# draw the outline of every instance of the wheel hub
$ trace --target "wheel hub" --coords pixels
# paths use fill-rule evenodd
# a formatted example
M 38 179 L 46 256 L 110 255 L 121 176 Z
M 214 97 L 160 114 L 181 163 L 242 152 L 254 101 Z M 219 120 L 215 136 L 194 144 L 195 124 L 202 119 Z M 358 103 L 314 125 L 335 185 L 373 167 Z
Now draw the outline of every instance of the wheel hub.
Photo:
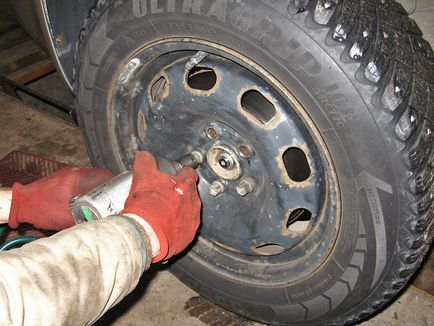
M 236 154 L 228 146 L 220 145 L 215 145 L 209 149 L 207 155 L 207 161 L 209 166 L 214 173 L 219 178 L 226 180 L 235 180 L 239 178 L 242 174 L 240 163 Z

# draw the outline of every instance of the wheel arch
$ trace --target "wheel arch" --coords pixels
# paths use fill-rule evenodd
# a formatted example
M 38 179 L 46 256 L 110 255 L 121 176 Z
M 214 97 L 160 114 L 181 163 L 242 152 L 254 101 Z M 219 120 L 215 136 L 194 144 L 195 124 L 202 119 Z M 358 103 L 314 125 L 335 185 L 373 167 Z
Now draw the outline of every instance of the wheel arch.
M 57 70 L 68 87 L 72 91 L 76 46 L 79 39 L 79 36 L 89 12 L 96 2 L 95 0 L 71 1 L 67 0 L 33 0 L 38 21 L 44 38 L 46 48 L 53 60 Z

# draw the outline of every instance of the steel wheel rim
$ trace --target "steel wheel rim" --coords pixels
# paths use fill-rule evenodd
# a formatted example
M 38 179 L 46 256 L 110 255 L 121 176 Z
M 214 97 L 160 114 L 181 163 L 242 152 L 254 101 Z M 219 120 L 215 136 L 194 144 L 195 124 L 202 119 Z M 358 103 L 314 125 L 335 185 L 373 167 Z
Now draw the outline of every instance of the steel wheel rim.
M 199 147 L 207 154 L 214 146 L 223 145 L 235 152 L 243 173 L 235 179 L 216 177 L 216 171 L 206 165 L 198 170 L 201 180 L 199 187 L 204 206 L 204 217 L 200 240 L 193 250 L 192 256 L 205 262 L 211 258 L 202 253 L 211 249 L 226 260 L 242 261 L 247 264 L 284 266 L 293 264 L 303 253 L 300 244 L 324 244 L 325 249 L 318 248 L 320 259 L 314 259 L 315 263 L 301 271 L 299 275 L 310 273 L 323 262 L 332 246 L 337 232 L 330 233 L 330 225 L 339 226 L 338 188 L 330 157 L 322 157 L 329 152 L 318 150 L 318 139 L 312 136 L 311 124 L 307 123 L 299 109 L 273 82 L 243 60 L 239 60 L 226 52 L 198 41 L 188 42 L 184 39 L 152 45 L 138 51 L 129 59 L 116 78 L 111 108 L 112 116 L 123 115 L 125 124 L 136 125 L 135 135 L 126 142 L 121 140 L 127 135 L 121 133 L 122 126 L 117 129 L 120 151 L 125 153 L 124 162 L 127 167 L 136 149 L 145 149 L 170 159 L 175 159 L 185 153 L 175 150 L 161 151 L 161 141 L 153 140 L 160 148 L 146 142 L 149 138 L 149 123 L 150 112 L 156 116 L 158 112 L 169 107 L 178 107 L 189 98 L 194 102 L 199 99 L 212 101 L 227 81 L 229 70 L 233 76 L 239 66 L 239 74 L 234 77 L 247 76 L 256 78 L 254 85 L 231 82 L 232 89 L 243 89 L 232 103 L 238 103 L 237 110 L 220 100 L 220 106 L 230 109 L 239 114 L 228 121 L 218 114 L 213 120 L 201 118 L 195 135 L 189 138 L 194 140 L 182 151 L 186 152 Z M 218 218 L 220 223 L 208 223 L 217 219 L 215 215 L 207 206 L 210 200 L 226 200 L 230 197 L 234 198 L 234 205 L 251 197 L 258 201 L 253 192 L 243 197 L 237 194 L 235 188 L 245 176 L 253 178 L 262 195 L 270 195 L 270 188 L 266 189 L 266 181 L 280 189 L 276 193 L 280 195 L 286 191 L 291 193 L 291 198 L 307 184 L 316 185 L 316 198 L 321 202 L 315 207 L 308 207 L 312 215 L 307 231 L 297 232 L 288 229 L 289 214 L 300 208 L 306 209 L 306 203 L 284 207 L 284 211 L 272 214 L 274 237 L 264 237 L 264 223 L 253 236 L 236 238 L 229 231 L 249 224 L 249 219 L 238 219 L 238 225 L 231 224 L 231 219 Z M 298 132 L 303 129 L 311 139 L 301 138 L 304 142 L 275 143 L 278 155 L 267 155 L 277 159 L 274 171 L 285 168 L 283 152 L 291 148 L 302 150 L 307 158 L 312 173 L 301 181 L 292 180 L 287 174 L 283 182 L 272 178 L 260 171 L 271 163 L 256 142 L 250 141 L 254 137 L 233 120 L 247 122 L 254 126 L 254 131 L 265 130 L 274 137 L 284 137 L 285 131 Z M 197 67 L 214 70 L 217 78 L 209 90 L 203 90 L 188 85 L 188 72 L 184 66 L 200 50 L 205 50 L 208 55 Z M 240 104 L 246 92 L 256 90 L 274 105 L 275 111 L 270 120 L 266 112 L 245 112 Z M 243 272 L 234 274 L 229 263 L 221 268 L 223 272 L 244 280 L 253 279 L 270 283 L 270 278 L 250 276 Z M 227 192 L 211 198 L 209 191 L 213 181 L 223 181 Z M 167 86 L 160 93 L 153 90 L 161 78 L 165 78 Z M 289 279 L 285 272 L 281 272 L 281 278 L 273 274 L 273 284 Z M 220 131 L 216 141 L 206 133 L 210 127 Z M 258 251 L 262 245 L 278 245 L 269 252 Z M 334 180 L 335 191 L 329 191 L 327 187 L 328 178 Z M 240 151 L 240 146 L 244 146 L 252 152 L 246 156 Z M 197 111 L 199 107 L 191 106 L 184 113 Z M 269 206 L 283 198 L 275 195 Z M 256 215 L 260 222 L 271 216 Z M 179 120 L 179 109 L 172 121 Z M 276 125 L 280 128 L 277 134 L 272 133 Z M 236 142 L 229 144 L 229 137 L 235 138 Z M 175 79 L 174 71 L 183 77 Z M 164 138 L 169 139 L 174 135 L 165 134 Z M 185 94 L 179 94 L 181 85 Z M 263 211 L 271 212 L 268 205 Z M 126 150 L 125 143 L 129 143 L 130 148 Z M 166 104 L 168 98 L 173 106 Z M 245 168 L 248 160 L 250 169 Z

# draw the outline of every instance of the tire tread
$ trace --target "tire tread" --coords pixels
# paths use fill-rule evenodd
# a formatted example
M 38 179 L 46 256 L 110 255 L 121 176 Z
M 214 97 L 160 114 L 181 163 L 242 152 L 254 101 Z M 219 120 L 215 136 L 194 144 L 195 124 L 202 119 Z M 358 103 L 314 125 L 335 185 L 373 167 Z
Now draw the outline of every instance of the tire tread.
M 398 266 L 399 270 L 389 272 L 384 279 L 385 285 L 371 297 L 371 304 L 366 308 L 338 320 L 337 323 L 353 323 L 365 318 L 385 304 L 402 289 L 422 262 L 430 246 L 434 224 L 434 139 L 433 132 L 434 98 L 434 55 L 429 43 L 423 39 L 421 30 L 401 5 L 392 0 L 354 0 L 340 1 L 334 0 L 336 7 L 330 21 L 321 24 L 329 29 L 328 38 L 345 45 L 342 56 L 360 64 L 359 74 L 354 77 L 362 83 L 369 83 L 377 86 L 378 92 L 373 95 L 372 101 L 380 109 L 393 115 L 395 138 L 404 145 L 400 155 L 407 163 L 408 171 L 411 176 L 404 186 L 412 196 L 415 212 L 410 211 L 402 218 L 402 224 L 411 226 L 402 228 L 397 248 L 395 252 L 399 260 Z M 331 0 L 311 0 L 308 4 L 300 3 L 307 10 L 324 12 L 326 4 Z M 380 101 L 374 97 L 379 95 Z

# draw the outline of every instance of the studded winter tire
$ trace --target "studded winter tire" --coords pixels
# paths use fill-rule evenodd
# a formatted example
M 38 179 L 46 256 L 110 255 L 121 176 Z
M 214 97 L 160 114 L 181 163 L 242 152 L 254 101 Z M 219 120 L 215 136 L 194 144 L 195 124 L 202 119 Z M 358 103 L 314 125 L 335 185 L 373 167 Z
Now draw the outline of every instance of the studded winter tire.
M 83 29 L 76 57 L 76 90 L 80 125 L 93 162 L 119 172 L 130 167 L 135 151 L 148 150 L 167 159 L 176 159 L 194 150 L 201 151 L 206 158 L 197 171 L 200 178 L 199 189 L 203 205 L 202 222 L 196 242 L 170 266 L 175 275 L 198 292 L 218 304 L 248 318 L 271 324 L 344 324 L 366 318 L 382 307 L 400 291 L 420 265 L 433 239 L 434 158 L 433 154 L 434 84 L 433 51 L 414 22 L 398 3 L 388 0 L 258 0 L 240 1 L 218 0 L 126 0 L 122 1 L 98 1 Z

